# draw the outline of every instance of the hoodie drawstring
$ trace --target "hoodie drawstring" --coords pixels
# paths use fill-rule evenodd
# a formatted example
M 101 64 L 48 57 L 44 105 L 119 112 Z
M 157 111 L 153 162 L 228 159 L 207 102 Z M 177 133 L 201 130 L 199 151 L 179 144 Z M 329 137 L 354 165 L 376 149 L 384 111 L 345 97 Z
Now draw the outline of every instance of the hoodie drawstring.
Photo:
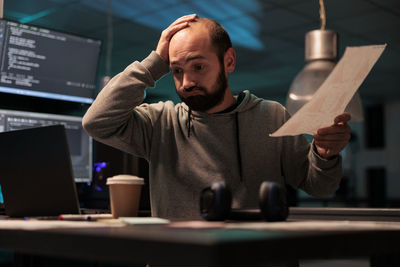
M 191 124 L 191 118 L 192 112 L 191 108 L 189 108 L 188 117 L 188 121 L 187 125 L 188 129 L 187 128 L 188 132 L 188 138 L 190 138 Z
M 240 182 L 243 182 L 242 164 L 241 152 L 240 147 L 240 143 L 239 126 L 239 113 L 237 112 L 235 112 L 235 116 L 236 130 L 236 142 L 237 148 L 238 162 L 239 174 L 240 178 Z

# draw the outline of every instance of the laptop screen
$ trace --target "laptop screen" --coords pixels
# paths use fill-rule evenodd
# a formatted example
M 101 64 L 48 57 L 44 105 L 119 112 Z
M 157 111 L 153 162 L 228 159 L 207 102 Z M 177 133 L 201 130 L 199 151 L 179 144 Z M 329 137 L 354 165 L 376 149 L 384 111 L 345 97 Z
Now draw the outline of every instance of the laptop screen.
M 92 182 L 92 158 L 93 154 L 92 147 L 92 138 L 88 136 L 81 125 L 82 117 L 61 115 L 42 113 L 0 109 L 0 132 L 4 132 L 29 128 L 54 125 L 59 124 L 64 125 L 66 132 L 75 182 Z
M 38 216 L 53 216 L 64 213 L 79 213 L 79 204 L 73 174 L 65 126 L 61 125 L 52 125 L 45 127 L 35 127 L 27 129 L 11 131 L 0 133 L 0 161 L 3 164 L 1 169 L 0 182 L 2 186 L 6 215 L 13 217 Z

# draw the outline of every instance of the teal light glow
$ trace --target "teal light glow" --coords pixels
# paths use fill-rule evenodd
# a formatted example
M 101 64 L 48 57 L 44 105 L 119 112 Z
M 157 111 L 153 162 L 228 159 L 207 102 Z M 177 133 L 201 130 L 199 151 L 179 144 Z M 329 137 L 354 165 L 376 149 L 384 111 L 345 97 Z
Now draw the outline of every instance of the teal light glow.
M 262 9 L 256 0 L 239 1 L 241 0 L 219 1 L 203 1 L 187 0 L 189 1 L 167 0 L 151 1 L 147 0 L 125 1 L 111 1 L 113 17 L 118 17 L 126 19 L 160 30 L 164 29 L 176 19 L 184 15 L 195 13 L 202 17 L 206 17 L 214 19 L 224 26 L 230 35 L 234 45 L 241 46 L 257 50 L 262 49 L 263 45 L 258 37 L 260 30 L 260 26 L 256 19 L 262 15 Z M 84 3 L 94 9 L 106 12 L 107 4 L 107 0 L 84 1 Z
M 23 24 L 24 23 L 28 23 L 38 19 L 46 16 L 52 13 L 58 9 L 54 8 L 50 8 L 52 9 L 47 9 L 32 15 L 28 16 L 26 16 L 20 19 L 19 22 Z
M 0 186 L 0 203 L 3 203 L 4 201 L 1 189 L 1 184 Z

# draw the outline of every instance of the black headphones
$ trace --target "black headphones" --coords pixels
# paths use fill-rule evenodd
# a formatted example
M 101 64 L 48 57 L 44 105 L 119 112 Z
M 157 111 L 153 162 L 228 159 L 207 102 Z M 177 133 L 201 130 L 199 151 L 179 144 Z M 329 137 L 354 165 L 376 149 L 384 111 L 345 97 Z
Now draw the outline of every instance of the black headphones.
M 225 184 L 226 183 L 220 181 L 214 183 L 209 187 L 202 190 L 200 200 L 200 209 L 201 215 L 205 220 L 212 221 L 221 221 L 229 219 L 232 220 L 254 220 L 277 221 L 284 221 L 288 216 L 288 209 L 285 191 L 280 184 L 273 182 L 263 182 L 260 187 L 259 194 L 259 205 L 260 209 L 250 210 L 231 209 L 232 196 L 230 190 Z

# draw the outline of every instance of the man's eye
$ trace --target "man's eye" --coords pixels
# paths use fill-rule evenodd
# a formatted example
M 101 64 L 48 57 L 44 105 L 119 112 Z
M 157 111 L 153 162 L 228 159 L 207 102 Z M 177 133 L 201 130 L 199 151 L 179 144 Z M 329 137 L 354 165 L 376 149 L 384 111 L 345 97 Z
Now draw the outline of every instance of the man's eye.
M 175 74 L 179 74 L 183 72 L 182 71 L 181 69 L 173 69 L 173 73 Z
M 204 69 L 204 65 L 196 65 L 195 68 L 196 70 L 200 70 Z

